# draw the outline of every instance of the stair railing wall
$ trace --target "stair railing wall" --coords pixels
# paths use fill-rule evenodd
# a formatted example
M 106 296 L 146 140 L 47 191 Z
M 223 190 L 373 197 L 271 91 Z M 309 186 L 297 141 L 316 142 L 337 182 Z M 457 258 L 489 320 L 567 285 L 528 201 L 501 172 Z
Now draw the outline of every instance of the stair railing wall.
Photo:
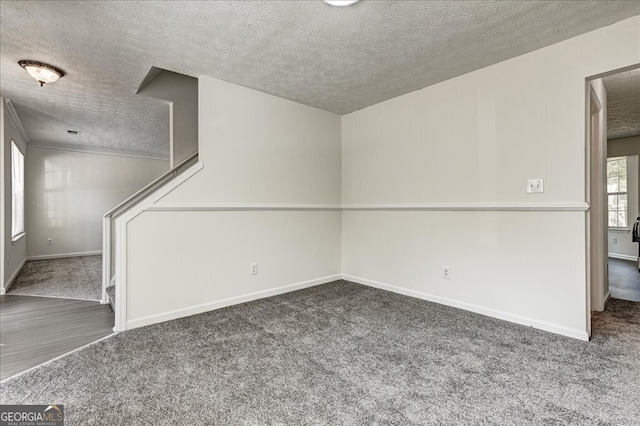
M 196 152 L 186 159 L 115 207 L 103 216 L 103 248 L 102 271 L 102 292 L 101 303 L 105 304 L 110 302 L 107 293 L 107 288 L 111 285 L 115 285 L 116 269 L 116 252 L 117 244 L 116 221 L 118 218 L 146 199 L 185 170 L 194 164 L 198 161 L 198 153 Z

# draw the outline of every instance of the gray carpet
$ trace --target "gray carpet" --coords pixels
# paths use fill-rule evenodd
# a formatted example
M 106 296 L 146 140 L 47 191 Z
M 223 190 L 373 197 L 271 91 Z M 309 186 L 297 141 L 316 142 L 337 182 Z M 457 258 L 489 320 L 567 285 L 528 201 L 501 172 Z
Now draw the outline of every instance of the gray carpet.
M 1 384 L 0 399 L 3 404 L 65 404 L 68 425 L 106 424 L 110 425 L 301 424 L 460 424 L 535 425 L 568 424 L 637 425 L 640 417 L 640 304 L 612 300 L 607 311 L 594 317 L 594 337 L 590 343 L 575 340 L 455 309 L 342 281 L 317 287 L 126 332 Z
M 609 284 L 610 294 L 612 298 L 640 302 L 640 274 L 637 261 L 633 261 L 609 258 Z
M 101 278 L 102 264 L 102 257 L 98 255 L 55 259 L 27 261 L 6 294 L 17 295 L 56 297 L 91 300 L 100 300 L 102 288 Z

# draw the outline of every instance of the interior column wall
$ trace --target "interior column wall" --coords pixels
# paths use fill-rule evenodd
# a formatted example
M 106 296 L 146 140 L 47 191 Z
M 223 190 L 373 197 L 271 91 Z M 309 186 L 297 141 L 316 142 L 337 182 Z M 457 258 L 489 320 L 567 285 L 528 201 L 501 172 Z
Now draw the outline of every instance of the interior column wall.
M 202 76 L 199 80 L 199 159 L 204 165 L 203 169 L 161 200 L 127 224 L 127 327 L 131 328 L 331 281 L 340 278 L 341 215 L 340 211 L 341 149 L 340 116 L 246 88 Z M 258 263 L 257 274 L 251 275 L 251 263 Z

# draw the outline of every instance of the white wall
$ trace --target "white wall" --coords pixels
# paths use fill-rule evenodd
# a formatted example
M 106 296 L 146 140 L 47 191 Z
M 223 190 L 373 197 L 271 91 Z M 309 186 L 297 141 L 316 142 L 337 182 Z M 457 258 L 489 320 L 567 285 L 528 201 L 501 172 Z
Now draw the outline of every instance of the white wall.
M 29 147 L 27 165 L 27 195 L 26 199 L 27 219 L 27 250 L 29 256 L 47 256 L 100 251 L 102 247 L 102 218 L 105 213 L 168 170 L 168 161 L 43 149 Z M 48 245 L 48 238 L 53 239 L 53 245 Z
M 199 157 L 205 168 L 153 206 L 155 210 L 142 213 L 127 224 L 127 270 L 126 283 L 127 319 L 129 328 L 200 312 L 225 305 L 333 280 L 340 277 L 341 257 L 340 253 L 341 217 L 340 210 L 341 149 L 340 116 L 208 77 L 199 79 Z M 258 275 L 249 275 L 249 265 L 258 262 Z
M 205 169 L 179 189 L 162 200 L 161 205 L 193 203 L 204 204 L 268 204 L 272 203 L 324 205 L 339 205 L 341 198 L 341 125 L 340 116 L 260 92 L 206 77 L 200 77 L 200 135 L 199 156 L 205 164 Z
M 170 156 L 171 168 L 179 164 L 197 151 L 198 147 L 198 79 L 193 77 L 165 70 L 163 70 L 145 86 L 139 90 L 138 94 L 170 101 L 170 127 L 171 131 L 170 142 Z
M 4 293 L 23 265 L 27 255 L 26 246 L 26 239 L 24 235 L 16 241 L 12 241 L 12 176 L 11 153 L 11 141 L 13 140 L 21 151 L 25 156 L 25 161 L 28 161 L 27 151 L 25 142 L 11 121 L 5 107 L 4 99 L 0 98 L 0 119 L 2 122 L 1 130 L 2 144 L 2 153 L 0 161 L 3 187 L 2 194 L 3 201 L 2 228 L 3 226 L 2 238 L 3 254 L 2 252 L 3 272 L 0 282 L 0 295 Z M 25 224 L 25 231 L 29 232 L 28 225 Z
M 342 194 L 344 207 L 368 206 L 374 210 L 343 212 L 343 273 L 359 281 L 397 287 L 393 289 L 580 338 L 587 337 L 586 237 L 585 182 L 585 77 L 640 62 L 640 17 L 636 17 L 557 44 L 343 116 Z M 544 178 L 544 194 L 525 194 L 527 178 Z M 441 265 L 452 267 L 452 278 L 444 281 L 441 277 Z M 385 211 L 394 208 L 402 210 L 408 207 L 422 207 L 424 211 Z M 468 209 L 464 212 L 429 211 L 436 208 L 445 210 Z M 519 211 L 490 211 L 511 208 Z
M 609 256 L 614 257 L 632 260 L 637 260 L 638 254 L 638 243 L 633 243 L 632 240 L 631 230 L 635 221 L 639 214 L 639 188 L 638 159 L 638 155 L 632 155 L 627 157 L 627 173 L 628 185 L 627 189 L 628 195 L 628 226 L 626 230 L 608 229 L 608 237 L 609 243 L 608 248 Z M 615 237 L 618 242 L 613 242 Z M 640 140 L 637 144 L 640 145 Z
M 144 213 L 128 225 L 129 248 L 128 291 L 128 323 L 133 327 L 213 309 L 230 304 L 339 279 L 340 267 L 340 212 L 302 211 L 245 211 L 241 212 L 179 211 L 153 211 Z M 250 275 L 250 265 L 258 262 L 258 275 Z
M 640 62 L 640 18 L 634 18 L 371 107 L 342 117 L 207 77 L 199 79 L 199 152 L 204 168 L 176 190 L 127 223 L 125 295 L 129 328 L 200 312 L 233 303 L 334 279 L 341 271 L 347 278 L 579 338 L 587 338 L 586 238 L 585 77 Z M 525 195 L 526 178 L 545 178 L 544 194 Z M 451 280 L 440 278 L 442 264 L 452 267 Z M 259 275 L 249 276 L 249 263 L 259 262 Z M 341 199 L 344 212 L 336 213 Z

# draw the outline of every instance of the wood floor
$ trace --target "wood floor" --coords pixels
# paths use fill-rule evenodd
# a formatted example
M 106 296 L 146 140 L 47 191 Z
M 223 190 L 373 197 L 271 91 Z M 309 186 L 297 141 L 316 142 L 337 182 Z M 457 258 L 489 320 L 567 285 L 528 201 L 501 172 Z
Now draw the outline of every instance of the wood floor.
M 114 315 L 109 306 L 96 302 L 45 297 L 0 295 L 0 373 L 2 380 L 23 371 L 111 334 L 114 321 Z

